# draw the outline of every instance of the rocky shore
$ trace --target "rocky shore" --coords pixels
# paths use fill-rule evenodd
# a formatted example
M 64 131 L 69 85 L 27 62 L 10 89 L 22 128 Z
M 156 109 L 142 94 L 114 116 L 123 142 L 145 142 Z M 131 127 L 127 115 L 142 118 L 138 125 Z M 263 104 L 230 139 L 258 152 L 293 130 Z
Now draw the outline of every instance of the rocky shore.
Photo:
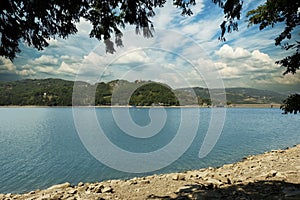
M 239 162 L 232 164 L 228 164 L 218 168 L 211 168 L 189 171 L 181 173 L 164 174 L 126 180 L 113 180 L 96 183 L 80 183 L 77 185 L 71 185 L 67 183 L 56 185 L 44 190 L 38 190 L 23 194 L 0 194 L 0 200 L 17 199 L 29 199 L 46 200 L 50 199 L 54 200 L 65 199 L 71 200 L 80 199 L 92 200 L 117 199 L 162 199 L 166 200 L 177 199 L 238 199 L 242 200 L 255 199 L 277 199 L 300 200 L 300 144 L 291 148 L 284 150 L 273 150 L 260 155 L 250 156 L 246 157 Z

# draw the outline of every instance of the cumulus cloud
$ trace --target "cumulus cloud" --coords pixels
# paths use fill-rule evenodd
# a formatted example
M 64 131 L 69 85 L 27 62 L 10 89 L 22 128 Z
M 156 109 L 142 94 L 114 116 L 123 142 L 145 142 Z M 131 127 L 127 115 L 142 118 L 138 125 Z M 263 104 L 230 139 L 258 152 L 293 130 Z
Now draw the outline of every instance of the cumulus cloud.
M 35 67 L 35 70 L 40 73 L 43 73 L 52 75 L 57 74 L 57 69 L 53 67 L 45 66 L 37 66 L 39 67 Z
M 234 48 L 226 44 L 214 53 L 219 57 L 216 64 L 224 80 L 228 86 L 253 87 L 263 87 L 264 85 L 268 85 L 274 89 L 274 85 L 287 85 L 294 86 L 300 83 L 300 74 L 293 75 L 289 74 L 285 76 L 282 75 L 282 69 L 280 69 L 278 65 L 275 64 L 275 60 L 270 57 L 267 53 L 264 53 L 259 50 L 250 51 L 244 48 L 238 47 Z
M 236 59 L 247 58 L 251 57 L 251 53 L 248 51 L 240 47 L 238 47 L 235 49 L 226 44 L 225 43 L 217 52 L 216 50 L 216 55 L 220 56 L 221 58 L 230 59 Z M 254 54 L 257 55 L 257 53 Z
M 250 72 L 257 72 L 261 71 L 272 70 L 276 67 L 275 62 L 268 54 L 263 53 L 258 50 L 255 50 L 251 52 L 247 50 L 240 47 L 235 48 L 235 49 L 230 46 L 226 44 L 216 51 L 216 55 L 220 56 L 219 57 L 219 62 L 220 62 L 224 63 L 223 68 L 222 67 L 223 72 L 226 72 L 226 70 L 231 71 L 235 71 L 236 73 L 234 74 L 247 74 Z M 229 75 L 231 74 L 229 73 L 223 73 L 224 74 Z M 231 69 L 233 68 L 237 69 L 235 70 Z
M 289 74 L 282 76 L 284 75 L 279 76 L 275 76 L 274 79 L 276 82 L 282 84 L 287 85 L 300 84 L 300 73 L 295 73 L 297 74 L 292 75 L 294 74 Z
M 79 68 L 79 65 L 75 63 L 76 64 L 72 63 L 74 64 L 67 64 L 63 61 L 58 69 L 58 72 L 63 73 L 65 73 L 76 74 Z
M 16 68 L 16 67 L 10 60 L 3 57 L 0 57 L 0 73 L 3 72 L 1 73 L 6 72 L 15 72 Z
M 27 64 L 25 65 L 24 65 L 17 71 L 16 72 L 17 74 L 23 76 L 28 77 L 32 76 L 36 74 L 36 72 L 31 65 Z
M 235 67 L 229 67 L 226 63 L 218 62 L 217 61 L 216 66 L 219 70 L 219 72 L 222 76 L 223 79 L 237 79 L 242 78 L 242 75 L 240 69 L 239 69 Z
M 16 73 L 22 76 L 27 76 L 25 77 L 35 75 L 36 73 L 34 70 L 30 69 L 23 69 L 19 71 Z
M 40 56 L 40 57 L 33 60 L 32 63 L 36 65 L 57 65 L 58 63 L 58 59 L 50 55 L 51 56 L 47 55 L 44 55 Z
M 282 77 L 280 69 L 273 63 L 283 55 L 279 48 L 274 49 L 274 33 L 278 32 L 276 28 L 262 31 L 258 31 L 256 27 L 247 28 L 247 23 L 241 23 L 239 32 L 227 34 L 227 42 L 224 46 L 217 39 L 220 32 L 219 26 L 223 19 L 223 14 L 218 7 L 210 2 L 200 0 L 195 7 L 191 6 L 194 16 L 180 16 L 181 10 L 173 5 L 172 1 L 168 1 L 163 8 L 155 9 L 156 15 L 152 20 L 155 26 L 154 37 L 149 39 L 136 35 L 134 26 L 127 26 L 123 33 L 124 48 L 116 48 L 117 52 L 113 55 L 105 53 L 103 42 L 88 37 L 91 27 L 90 23 L 82 19 L 77 25 L 78 34 L 70 36 L 66 41 L 60 38 L 47 40 L 50 46 L 41 53 L 37 53 L 26 47 L 21 57 L 17 58 L 14 64 L 0 57 L 0 73 L 8 73 L 19 75 L 23 77 L 42 77 L 49 75 L 53 77 L 66 78 L 78 75 L 87 81 L 95 82 L 101 77 L 107 81 L 120 78 L 155 80 L 166 83 L 174 87 L 183 87 L 188 85 L 197 86 L 205 86 L 205 81 L 214 86 L 213 82 L 220 79 L 215 73 L 220 73 L 225 83 L 231 86 L 255 86 L 252 84 L 299 84 L 299 75 Z M 250 9 L 257 6 L 257 2 L 248 1 L 244 5 L 244 9 Z M 260 4 L 264 0 L 259 0 Z
M 129 51 L 126 52 L 116 59 L 114 63 L 117 64 L 124 64 L 141 63 L 145 63 L 150 62 L 151 59 L 149 58 L 145 52 L 141 49 L 136 48 L 135 50 Z
M 155 27 L 160 28 L 167 28 L 174 25 L 171 22 L 174 20 L 175 16 L 180 16 L 180 10 L 175 7 L 171 1 L 167 1 L 163 8 L 159 8 L 155 9 L 155 11 L 156 15 L 153 18 L 154 23 Z

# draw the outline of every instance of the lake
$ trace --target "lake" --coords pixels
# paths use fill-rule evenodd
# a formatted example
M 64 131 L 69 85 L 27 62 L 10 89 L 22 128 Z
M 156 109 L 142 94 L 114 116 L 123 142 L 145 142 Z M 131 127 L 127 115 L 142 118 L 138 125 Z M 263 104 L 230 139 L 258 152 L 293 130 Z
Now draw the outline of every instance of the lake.
M 212 109 L 206 108 L 166 108 L 168 109 L 158 108 L 151 114 L 151 109 L 143 108 L 130 108 L 129 113 L 132 121 L 128 122 L 124 119 L 125 124 L 119 124 L 115 122 L 116 117 L 124 116 L 113 113 L 111 108 L 77 108 L 83 110 L 81 122 L 74 123 L 74 113 L 72 108 L 0 108 L 0 193 L 17 193 L 46 188 L 52 185 L 67 182 L 74 184 L 81 182 L 92 182 L 110 179 L 124 179 L 132 177 L 197 169 L 211 166 L 215 167 L 241 160 L 244 156 L 261 153 L 275 149 L 290 147 L 300 142 L 299 126 L 300 115 L 282 115 L 280 109 L 258 109 L 234 108 L 226 109 L 225 123 L 220 136 L 211 152 L 203 158 L 199 158 L 199 151 L 204 139 L 210 123 Z M 85 147 L 82 141 L 85 133 L 78 133 L 78 123 L 82 123 L 89 127 L 90 118 L 83 113 L 92 109 L 97 118 L 98 124 L 112 143 L 125 151 L 140 154 L 162 150 L 167 145 L 171 144 L 176 135 L 179 128 L 189 137 L 190 133 L 197 133 L 191 141 L 183 155 L 169 165 L 155 171 L 142 173 L 123 172 L 107 166 L 98 161 Z M 133 121 L 137 127 L 148 127 L 147 131 L 140 130 L 141 135 L 129 135 L 124 132 L 134 132 L 141 129 L 130 126 Z M 114 157 L 113 152 L 104 146 L 99 147 L 105 154 L 108 160 Z M 98 136 L 91 129 L 85 132 Z M 161 116 L 165 116 L 164 120 L 154 120 Z M 138 168 L 138 163 L 131 163 L 133 167 Z M 160 128 L 155 127 L 155 123 L 159 123 Z M 154 135 L 149 130 L 158 131 Z M 183 148 L 177 145 L 174 149 Z M 191 123 L 196 122 L 197 128 Z M 181 117 L 184 109 L 185 116 Z M 182 143 L 186 142 L 183 137 Z M 184 120 L 185 125 L 181 126 Z M 160 164 L 159 157 L 157 163 Z M 118 108 L 122 110 L 127 108 Z

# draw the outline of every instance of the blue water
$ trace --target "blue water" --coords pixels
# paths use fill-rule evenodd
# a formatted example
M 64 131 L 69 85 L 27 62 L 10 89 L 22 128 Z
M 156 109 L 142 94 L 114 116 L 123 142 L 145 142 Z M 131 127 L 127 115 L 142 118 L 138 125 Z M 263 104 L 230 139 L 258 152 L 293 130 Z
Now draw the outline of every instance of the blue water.
M 290 147 L 300 142 L 299 126 L 300 115 L 282 115 L 280 109 L 227 109 L 226 119 L 222 133 L 215 147 L 205 158 L 199 159 L 198 153 L 208 127 L 211 113 L 210 109 L 199 109 L 200 120 L 197 135 L 190 147 L 179 159 L 170 165 L 157 171 L 141 174 L 126 173 L 118 171 L 104 165 L 92 156 L 85 148 L 80 139 L 75 127 L 71 108 L 0 108 L 0 193 L 17 193 L 46 188 L 54 184 L 69 182 L 73 184 L 80 182 L 92 182 L 110 179 L 122 179 L 145 175 L 188 170 L 220 165 L 237 161 L 247 155 L 260 153 L 274 149 Z M 100 125 L 113 143 L 125 150 L 135 152 L 150 152 L 164 147 L 174 138 L 181 121 L 181 113 L 179 108 L 172 108 L 166 109 L 167 118 L 165 125 L 157 135 L 147 138 L 136 138 L 123 133 L 116 123 L 109 108 L 97 108 L 96 112 Z M 133 121 L 139 125 L 144 126 L 150 123 L 149 109 L 140 109 L 134 108 L 129 110 Z M 191 123 L 197 116 L 189 115 Z M 191 111 L 197 108 L 186 108 L 187 112 Z M 187 128 L 186 132 L 192 131 Z M 111 152 L 107 152 L 108 157 Z

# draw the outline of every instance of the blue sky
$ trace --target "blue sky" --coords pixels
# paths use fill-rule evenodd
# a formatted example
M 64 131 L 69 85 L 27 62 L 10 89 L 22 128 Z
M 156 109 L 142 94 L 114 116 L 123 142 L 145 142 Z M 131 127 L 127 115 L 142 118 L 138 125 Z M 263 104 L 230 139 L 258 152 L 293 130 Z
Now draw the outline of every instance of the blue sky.
M 274 64 L 276 60 L 283 58 L 287 54 L 274 44 L 274 39 L 283 28 L 284 24 L 278 24 L 273 28 L 259 31 L 257 26 L 247 28 L 245 14 L 247 10 L 254 8 L 264 1 L 244 1 L 243 15 L 239 23 L 239 31 L 227 34 L 225 43 L 217 40 L 220 33 L 219 26 L 223 19 L 222 10 L 208 0 L 200 0 L 192 10 L 195 14 L 190 17 L 180 15 L 181 11 L 172 5 L 172 1 L 168 1 L 164 8 L 156 10 L 156 15 L 152 20 L 155 27 L 155 33 L 153 38 L 147 39 L 140 35 L 135 35 L 135 27 L 128 26 L 124 31 L 123 48 L 117 48 L 117 52 L 112 55 L 105 53 L 103 42 L 89 38 L 90 24 L 82 19 L 78 26 L 78 34 L 71 36 L 65 40 L 58 38 L 49 40 L 49 47 L 42 51 L 38 51 L 32 48 L 22 44 L 20 53 L 13 63 L 6 59 L 0 57 L 0 80 L 11 80 L 29 78 L 59 78 L 71 80 L 82 80 L 91 82 L 104 81 L 104 82 L 116 79 L 126 79 L 130 81 L 139 80 L 152 80 L 168 84 L 174 88 L 194 86 L 211 87 L 250 87 L 282 91 L 299 91 L 300 85 L 300 74 L 282 76 L 284 69 Z

